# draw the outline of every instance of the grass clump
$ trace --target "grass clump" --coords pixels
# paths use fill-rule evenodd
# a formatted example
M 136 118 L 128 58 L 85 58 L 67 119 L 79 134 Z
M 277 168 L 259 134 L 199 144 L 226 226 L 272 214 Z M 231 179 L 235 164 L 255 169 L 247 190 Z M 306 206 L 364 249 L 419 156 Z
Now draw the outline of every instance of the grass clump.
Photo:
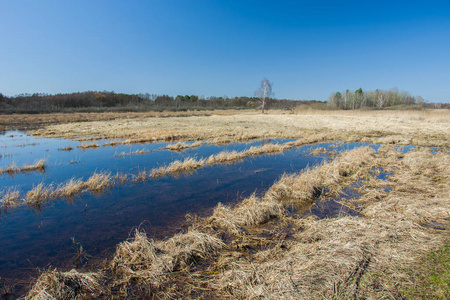
M 15 187 L 11 187 L 7 188 L 4 188 L 4 189 L 0 191 L 0 203 L 3 208 L 4 211 L 7 211 L 9 209 L 15 208 L 21 204 L 21 200 L 19 190 Z
M 186 158 L 184 161 L 176 160 L 171 163 L 166 167 L 155 168 L 150 171 L 149 178 L 153 178 L 153 179 L 165 176 L 168 174 L 173 175 L 178 175 L 181 173 L 190 173 L 204 166 L 206 161 L 203 159 L 198 160 L 194 158 Z
M 60 197 L 64 197 L 70 199 L 78 195 L 82 192 L 85 187 L 85 183 L 79 178 L 78 179 L 74 178 L 71 178 L 71 179 L 62 184 L 59 185 L 56 190 L 55 194 L 56 194 Z
M 143 149 L 141 150 L 137 150 L 133 152 L 122 152 L 118 154 L 113 155 L 116 157 L 122 157 L 134 155 L 140 155 L 149 153 L 152 151 Z
M 62 272 L 56 269 L 47 271 L 40 275 L 38 279 L 32 288 L 26 296 L 24 300 L 38 300 L 61 299 L 78 299 L 85 298 L 100 288 L 99 281 L 101 277 L 98 273 L 81 273 L 73 269 L 67 272 Z
M 77 148 L 79 148 L 83 150 L 85 150 L 91 148 L 99 148 L 99 145 L 98 144 L 94 142 L 88 143 L 82 142 L 82 144 L 77 146 Z
M 42 173 L 45 172 L 46 164 L 45 159 L 40 159 L 40 160 L 36 162 L 32 165 L 25 164 L 20 167 L 18 167 L 13 161 L 8 167 L 0 169 L 0 175 L 3 174 L 7 174 L 11 176 L 15 175 L 19 173 L 24 173 L 37 171 Z
M 230 229 L 234 233 L 239 234 L 241 231 L 241 226 L 254 226 L 263 224 L 274 218 L 280 218 L 285 215 L 285 210 L 283 206 L 280 202 L 276 202 L 272 200 L 262 200 L 253 194 L 253 195 L 245 199 L 233 208 L 219 203 L 214 210 L 213 215 L 207 219 L 208 221 L 216 225 Z
M 48 185 L 43 185 L 45 184 L 41 183 L 36 186 L 34 186 L 31 190 L 27 192 L 26 197 L 26 204 L 30 206 L 35 208 L 39 208 L 43 206 L 44 203 L 54 198 L 57 194 L 54 189 L 52 184 Z
M 202 259 L 213 256 L 220 249 L 224 246 L 223 242 L 219 239 L 211 235 L 195 230 L 190 230 L 186 233 L 180 233 L 165 241 L 155 242 L 152 240 L 147 239 L 146 232 L 135 230 L 133 238 L 129 241 L 124 241 L 117 246 L 115 255 L 111 263 L 111 267 L 122 279 L 123 283 L 135 280 L 142 280 L 150 282 L 157 286 L 163 283 L 165 277 L 168 273 L 187 268 L 194 259 Z
M 184 151 L 184 150 L 192 148 L 196 148 L 201 146 L 205 143 L 201 141 L 195 141 L 197 142 L 189 143 L 191 144 L 184 142 L 178 142 L 174 144 L 168 145 L 165 148 L 165 149 L 178 152 Z
M 330 162 L 325 162 L 320 166 L 313 168 L 309 168 L 303 171 L 299 174 L 284 174 L 266 193 L 265 197 L 274 201 L 286 202 L 290 201 L 300 206 L 309 205 L 325 192 L 337 194 L 342 189 L 344 181 L 352 175 L 355 179 L 359 179 L 359 171 L 363 166 L 370 167 L 371 163 L 374 159 L 374 150 L 368 147 L 362 147 L 343 153 L 336 159 Z
M 96 172 L 84 183 L 84 187 L 91 191 L 95 193 L 103 192 L 106 189 L 111 187 L 114 183 L 114 179 L 110 172 L 109 172 L 103 171 L 105 172 L 97 173 Z

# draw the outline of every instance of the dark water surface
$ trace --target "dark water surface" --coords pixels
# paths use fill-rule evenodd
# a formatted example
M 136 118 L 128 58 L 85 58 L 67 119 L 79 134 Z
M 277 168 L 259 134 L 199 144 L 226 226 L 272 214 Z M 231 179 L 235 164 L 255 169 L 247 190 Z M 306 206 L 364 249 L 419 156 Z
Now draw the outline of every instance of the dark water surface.
M 171 176 L 139 183 L 117 184 L 103 195 L 83 194 L 73 202 L 55 201 L 45 206 L 42 211 L 36 212 L 25 206 L 0 214 L 0 277 L 3 283 L 27 287 L 32 277 L 36 278 L 41 270 L 51 266 L 68 270 L 78 265 L 77 250 L 73 240 L 85 250 L 80 264 L 87 268 L 112 255 L 117 244 L 127 239 L 133 228 L 141 226 L 151 238 L 163 239 L 176 233 L 184 222 L 186 213 L 208 216 L 218 202 L 233 203 L 254 193 L 262 194 L 284 173 L 298 172 L 305 168 L 329 159 L 327 155 L 308 156 L 316 147 L 331 147 L 339 152 L 367 144 L 354 143 L 349 144 L 317 144 L 294 148 L 279 155 L 263 155 L 259 157 L 246 159 L 237 163 L 209 166 L 200 169 L 189 175 Z M 14 176 L 0 175 L 0 188 L 17 186 L 23 195 L 35 185 L 42 183 L 61 183 L 73 177 L 86 179 L 95 172 L 106 171 L 136 174 L 141 170 L 169 164 L 173 160 L 188 157 L 205 157 L 226 150 L 240 151 L 269 142 L 285 143 L 290 140 L 255 141 L 250 143 L 237 143 L 221 146 L 204 146 L 179 153 L 161 149 L 167 143 L 159 143 L 102 147 L 101 144 L 108 141 L 96 141 L 101 147 L 84 151 L 76 147 L 80 142 L 58 139 L 38 139 L 17 130 L 0 134 L 0 167 L 4 168 L 12 162 L 19 166 L 32 163 L 44 157 L 48 166 L 45 173 L 18 174 Z M 120 152 L 131 152 L 142 149 L 152 151 L 146 154 L 117 157 Z M 59 150 L 68 146 L 74 147 L 72 151 Z

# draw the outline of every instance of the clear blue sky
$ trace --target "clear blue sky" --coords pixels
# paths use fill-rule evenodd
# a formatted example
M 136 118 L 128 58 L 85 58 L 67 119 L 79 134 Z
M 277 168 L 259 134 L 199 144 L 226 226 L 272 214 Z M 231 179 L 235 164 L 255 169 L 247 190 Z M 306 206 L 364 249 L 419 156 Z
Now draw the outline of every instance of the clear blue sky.
M 274 83 L 273 89 L 277 98 L 326 100 L 332 92 L 361 87 L 365 90 L 397 88 L 433 102 L 450 102 L 450 1 L 322 1 L 172 0 L 104 0 L 0 0 L 0 93 L 11 96 L 21 93 L 66 93 L 90 90 L 104 90 L 127 93 L 188 94 L 224 96 L 252 96 L 264 76 Z

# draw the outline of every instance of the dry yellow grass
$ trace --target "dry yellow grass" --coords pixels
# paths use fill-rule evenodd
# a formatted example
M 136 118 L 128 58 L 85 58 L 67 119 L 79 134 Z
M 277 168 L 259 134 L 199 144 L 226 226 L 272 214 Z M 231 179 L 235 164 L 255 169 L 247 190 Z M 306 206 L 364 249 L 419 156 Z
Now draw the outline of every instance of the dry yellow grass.
M 83 299 L 100 288 L 99 282 L 101 275 L 97 273 L 81 273 L 73 269 L 67 272 L 63 272 L 56 270 L 49 270 L 41 274 L 32 288 L 25 298 L 27 300 L 39 300 L 62 299 L 66 300 L 73 299 Z
M 102 172 L 98 173 L 96 172 L 85 181 L 81 179 L 72 178 L 65 182 L 58 185 L 52 184 L 45 185 L 41 183 L 34 187 L 26 193 L 25 203 L 31 207 L 39 209 L 47 202 L 51 200 L 55 200 L 59 198 L 66 198 L 70 200 L 74 197 L 86 192 L 100 193 L 113 186 L 115 178 L 112 176 L 110 172 Z M 118 179 L 121 179 L 119 175 Z
M 189 143 L 191 144 L 184 142 L 178 142 L 174 144 L 171 144 L 165 147 L 165 149 L 175 151 L 180 152 L 187 149 L 196 148 L 201 146 L 205 144 L 204 142 L 200 141 L 195 141 L 197 142 Z
M 138 150 L 131 152 L 122 152 L 118 154 L 113 155 L 116 157 L 122 157 L 134 155 L 140 155 L 149 153 L 152 151 L 143 149 L 142 150 Z
M 254 195 L 250 197 L 245 199 L 235 207 L 230 207 L 219 203 L 214 210 L 213 215 L 207 219 L 207 222 L 222 227 L 228 228 L 233 234 L 242 234 L 241 226 L 254 226 L 263 224 L 273 218 L 281 218 L 285 215 L 285 210 L 282 203 L 266 199 L 262 200 Z
M 43 185 L 45 184 L 41 183 L 36 186 L 34 186 L 31 190 L 27 192 L 26 197 L 25 203 L 31 207 L 38 209 L 42 207 L 44 203 L 56 197 L 58 195 L 57 194 L 54 189 L 52 184 L 48 185 Z
M 101 172 L 99 173 L 94 173 L 84 184 L 85 188 L 95 193 L 101 192 L 110 187 L 114 184 L 113 178 L 110 172 Z
M 197 259 L 203 259 L 214 256 L 224 245 L 222 241 L 216 237 L 196 230 L 192 230 L 183 234 L 178 234 L 165 241 L 155 242 L 152 240 L 148 240 L 145 232 L 135 230 L 133 238 L 129 241 L 124 241 L 117 246 L 115 255 L 111 263 L 111 268 L 122 278 L 121 283 L 127 283 L 134 280 L 143 280 L 158 287 L 165 279 L 170 272 L 188 268 L 192 260 Z
M 13 161 L 8 167 L 4 168 L 0 168 L 0 175 L 5 174 L 11 175 L 11 176 L 15 175 L 19 173 L 23 173 L 34 172 L 34 171 L 39 172 L 45 172 L 46 165 L 45 163 L 45 159 L 41 159 L 32 165 L 25 164 L 20 167 L 18 167 Z
M 3 208 L 3 212 L 4 210 L 5 212 L 10 209 L 20 206 L 21 202 L 20 193 L 17 187 L 9 187 L 7 188 L 3 188 L 0 192 L 0 208 Z
M 279 111 L 273 111 L 263 115 L 255 111 L 229 112 L 212 112 L 210 116 L 191 116 L 172 118 L 160 118 L 148 117 L 144 114 L 128 118 L 124 115 L 113 120 L 108 120 L 52 125 L 32 133 L 50 137 L 56 136 L 76 139 L 89 137 L 95 138 L 124 139 L 126 143 L 150 142 L 160 140 L 209 140 L 216 144 L 267 138 L 314 138 L 319 133 L 324 141 L 340 140 L 345 141 L 360 141 L 402 144 L 413 144 L 427 146 L 438 146 L 449 147 L 450 115 L 449 110 L 426 110 L 424 111 L 302 111 L 296 114 L 290 114 Z
M 99 148 L 99 145 L 97 143 L 93 142 L 87 144 L 83 142 L 82 143 L 82 144 L 78 146 L 76 147 L 78 148 L 82 148 L 80 149 L 84 150 L 91 148 Z
M 374 157 L 375 153 L 373 149 L 368 147 L 362 147 L 341 154 L 334 160 L 329 163 L 325 162 L 320 166 L 305 170 L 298 174 L 284 174 L 279 181 L 272 186 L 268 191 L 264 197 L 274 201 L 287 202 L 300 206 L 309 206 L 325 191 L 337 193 L 342 189 L 344 179 L 352 175 L 357 180 L 361 175 L 360 170 L 366 172 L 373 167 Z

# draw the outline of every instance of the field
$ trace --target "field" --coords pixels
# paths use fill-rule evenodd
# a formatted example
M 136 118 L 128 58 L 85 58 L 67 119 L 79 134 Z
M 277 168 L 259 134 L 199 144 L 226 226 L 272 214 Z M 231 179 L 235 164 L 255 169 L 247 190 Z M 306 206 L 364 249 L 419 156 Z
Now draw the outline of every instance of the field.
M 2 233 L 0 237 L 4 249 L 0 266 L 2 297 L 17 297 L 26 294 L 26 299 L 117 298 L 221 298 L 244 299 L 254 298 L 301 299 L 396 299 L 413 298 L 448 299 L 450 295 L 448 279 L 450 214 L 450 112 L 446 110 L 400 111 L 270 111 L 265 114 L 254 111 L 235 111 L 168 113 L 122 113 L 0 116 L 3 130 L 28 130 L 29 138 L 21 131 L 8 131 L 2 138 L 0 165 Z M 28 243 L 29 251 L 19 249 Z

